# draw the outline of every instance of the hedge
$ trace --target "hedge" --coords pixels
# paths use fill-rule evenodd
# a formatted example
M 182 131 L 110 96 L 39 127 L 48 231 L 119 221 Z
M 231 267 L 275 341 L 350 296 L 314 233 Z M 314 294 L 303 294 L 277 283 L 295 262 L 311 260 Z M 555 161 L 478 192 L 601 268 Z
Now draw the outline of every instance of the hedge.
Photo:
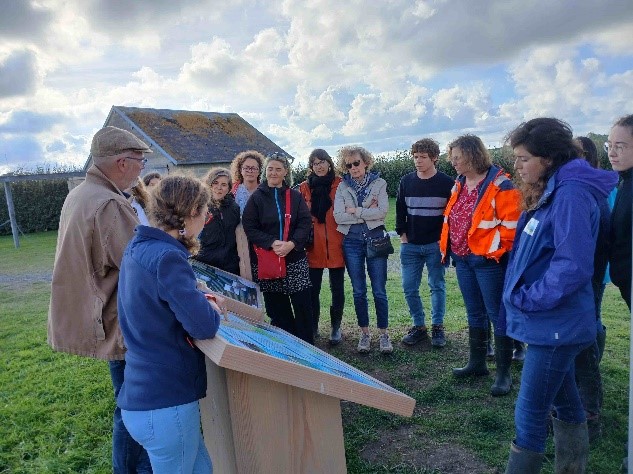
M 37 232 L 58 229 L 58 223 L 62 205 L 68 193 L 68 187 L 65 179 L 44 181 L 24 181 L 11 183 L 14 204 L 18 225 L 23 233 Z M 398 151 L 385 155 L 378 155 L 373 169 L 379 172 L 387 182 L 387 191 L 390 197 L 395 197 L 401 177 L 415 170 L 411 156 L 410 151 Z M 514 168 L 511 153 L 508 149 L 499 148 L 490 150 L 492 161 L 514 177 Z M 607 156 L 600 144 L 607 140 L 605 135 L 588 134 L 597 144 L 602 167 L 606 169 L 611 169 Z M 307 169 L 305 164 L 299 164 L 293 168 L 293 182 L 295 186 L 305 180 Z M 438 169 L 452 177 L 456 176 L 455 170 L 447 160 L 446 154 L 442 154 L 437 165 Z M 1 197 L 0 208 L 0 224 L 5 223 L 9 220 L 3 186 L 0 190 Z M 11 234 L 11 226 L 7 224 L 0 227 L 0 235 L 6 235 Z M 56 171 L 72 171 L 61 169 Z M 41 173 L 43 169 L 35 171 Z
M 63 203 L 69 191 L 67 179 L 56 179 L 54 180 L 30 181 L 22 181 L 10 183 L 16 218 L 19 228 L 24 233 L 39 232 L 58 229 L 59 219 Z M 9 222 L 9 217 L 4 187 L 0 187 L 0 224 L 6 224 L 0 227 L 0 235 L 10 235 L 12 231 Z
M 415 171 L 415 169 L 411 155 L 409 151 L 397 151 L 390 154 L 377 156 L 373 170 L 380 172 L 381 177 L 387 181 L 387 192 L 390 197 L 395 197 L 397 192 L 400 179 L 407 173 Z M 492 161 L 505 170 L 510 176 L 514 176 L 514 172 L 513 163 L 511 157 L 500 149 L 490 150 Z M 437 164 L 437 169 L 454 178 L 456 177 L 456 173 L 453 167 L 448 161 L 446 154 L 441 154 Z M 305 180 L 307 169 L 303 164 L 293 168 L 293 183 L 297 185 Z

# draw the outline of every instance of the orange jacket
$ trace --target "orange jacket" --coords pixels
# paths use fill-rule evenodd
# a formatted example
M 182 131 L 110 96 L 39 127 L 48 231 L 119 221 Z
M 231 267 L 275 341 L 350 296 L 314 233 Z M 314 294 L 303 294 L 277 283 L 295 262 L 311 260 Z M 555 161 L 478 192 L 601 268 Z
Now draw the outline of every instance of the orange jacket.
M 321 223 L 312 215 L 312 220 L 314 232 L 314 245 L 306 249 L 308 259 L 309 267 L 314 268 L 341 268 L 345 266 L 343 257 L 342 244 L 344 235 L 337 231 L 337 224 L 333 218 L 333 205 L 326 213 L 325 223 Z M 311 208 L 311 191 L 306 180 L 299 185 L 299 191 L 304 198 L 309 208 Z M 333 204 L 335 198 L 336 191 L 341 181 L 341 177 L 335 177 L 330 190 L 330 197 Z
M 520 193 L 514 186 L 508 175 L 500 168 L 493 165 L 489 170 L 487 175 L 482 184 L 477 202 L 472 217 L 472 224 L 468 232 L 468 245 L 471 253 L 499 261 L 502 255 L 511 250 L 520 213 Z M 449 237 L 450 230 L 448 217 L 458 197 L 465 180 L 464 176 L 459 176 L 456 181 L 444 213 L 444 220 L 440 240 L 440 249 L 443 263 L 449 251 L 450 242 Z

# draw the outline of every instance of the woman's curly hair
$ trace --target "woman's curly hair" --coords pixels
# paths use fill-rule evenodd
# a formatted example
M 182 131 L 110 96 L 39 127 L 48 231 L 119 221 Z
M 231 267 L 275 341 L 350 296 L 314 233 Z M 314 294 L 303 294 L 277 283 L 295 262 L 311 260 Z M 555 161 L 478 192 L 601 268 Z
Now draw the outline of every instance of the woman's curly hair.
M 264 157 L 261 153 L 254 150 L 247 150 L 236 155 L 232 162 L 230 167 L 231 169 L 232 181 L 239 184 L 243 183 L 244 179 L 241 170 L 242 166 L 247 159 L 252 159 L 257 161 L 260 171 L 260 176 L 258 176 L 258 182 L 260 182 L 260 178 L 262 169 L 263 169 Z
M 186 176 L 173 175 L 164 178 L 150 195 L 150 203 L 148 217 L 152 225 L 165 231 L 178 230 L 179 234 L 178 240 L 183 244 L 192 255 L 196 254 L 200 246 L 197 235 L 190 235 L 187 231 L 185 221 L 188 217 L 200 215 L 209 201 L 209 193 L 206 186 L 197 178 Z
M 349 172 L 345 165 L 345 158 L 353 155 L 358 154 L 366 166 L 366 170 L 369 171 L 373 167 L 375 160 L 373 155 L 367 150 L 363 147 L 359 146 L 345 146 L 338 151 L 337 156 L 337 166 L 338 170 L 341 174 L 345 174 Z

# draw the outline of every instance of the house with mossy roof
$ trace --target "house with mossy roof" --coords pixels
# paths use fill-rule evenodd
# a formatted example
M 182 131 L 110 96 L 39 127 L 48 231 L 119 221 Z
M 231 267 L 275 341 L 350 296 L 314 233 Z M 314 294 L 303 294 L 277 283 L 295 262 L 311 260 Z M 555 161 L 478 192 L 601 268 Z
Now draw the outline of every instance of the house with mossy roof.
M 155 171 L 164 176 L 174 172 L 189 172 L 202 177 L 210 168 L 219 166 L 228 167 L 238 153 L 248 150 L 255 150 L 265 155 L 273 153 L 284 153 L 292 159 L 284 150 L 236 113 L 225 113 L 179 110 L 113 106 L 103 126 L 114 126 L 130 131 L 151 147 L 153 153 L 145 155 L 148 161 L 141 175 Z M 86 170 L 91 166 L 93 157 L 89 156 L 84 168 Z

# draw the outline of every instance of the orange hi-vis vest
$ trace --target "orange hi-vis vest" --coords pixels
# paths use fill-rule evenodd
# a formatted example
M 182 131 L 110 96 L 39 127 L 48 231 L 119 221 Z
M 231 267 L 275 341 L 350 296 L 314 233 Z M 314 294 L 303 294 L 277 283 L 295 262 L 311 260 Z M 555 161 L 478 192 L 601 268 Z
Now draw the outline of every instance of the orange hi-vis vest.
M 499 261 L 500 257 L 512 249 L 518 219 L 521 213 L 520 204 L 520 193 L 514 186 L 508 175 L 501 169 L 493 165 L 489 171 L 482 185 L 472 218 L 472 224 L 468 232 L 468 245 L 471 253 Z M 445 261 L 450 246 L 449 235 L 449 217 L 451 210 L 458 198 L 465 180 L 461 175 L 455 182 L 451 195 L 444 212 L 444 220 L 440 240 L 440 249 L 443 263 Z

